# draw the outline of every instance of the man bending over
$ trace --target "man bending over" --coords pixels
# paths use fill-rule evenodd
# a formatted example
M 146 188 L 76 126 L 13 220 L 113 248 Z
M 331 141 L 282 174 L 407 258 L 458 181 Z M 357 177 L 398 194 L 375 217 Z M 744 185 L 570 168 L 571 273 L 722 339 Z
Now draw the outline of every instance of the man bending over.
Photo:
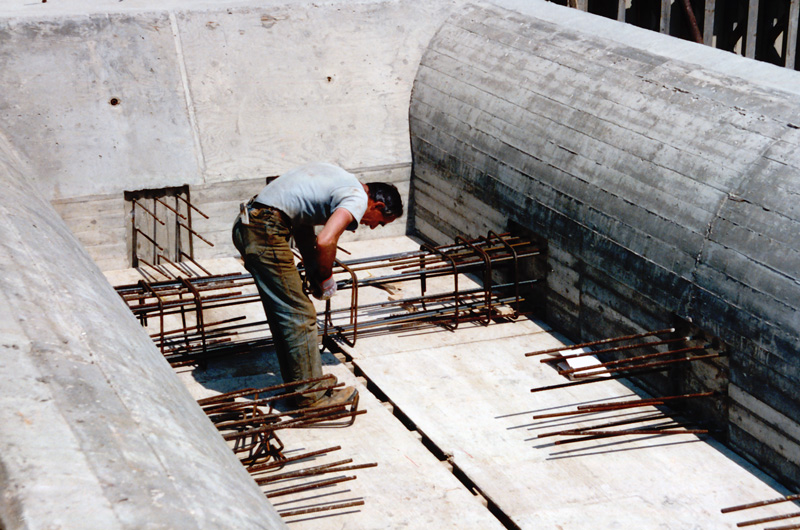
M 233 242 L 243 258 L 246 269 L 252 274 L 263 304 L 276 349 L 284 383 L 322 377 L 320 350 L 315 307 L 305 293 L 289 242 L 292 236 L 302 257 L 312 294 L 320 300 L 327 300 L 336 292 L 336 285 L 332 273 L 338 240 L 345 230 L 355 231 L 359 223 L 373 228 L 390 223 L 403 214 L 402 200 L 394 185 L 378 182 L 363 184 L 352 174 L 332 164 L 312 163 L 289 170 L 271 182 L 247 204 L 247 220 L 244 213 L 240 214 L 233 227 Z M 357 390 L 351 387 L 307 392 L 296 399 L 297 406 L 302 408 L 331 406 L 350 403 L 357 397 Z M 297 391 L 310 390 L 325 383 L 309 383 Z M 317 236 L 315 226 L 323 226 Z

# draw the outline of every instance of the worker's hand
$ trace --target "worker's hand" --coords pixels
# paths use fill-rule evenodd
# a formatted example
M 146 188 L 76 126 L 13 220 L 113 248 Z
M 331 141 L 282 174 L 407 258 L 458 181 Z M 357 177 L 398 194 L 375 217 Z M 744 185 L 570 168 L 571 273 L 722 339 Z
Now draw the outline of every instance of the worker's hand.
M 316 288 L 312 294 L 319 300 L 328 300 L 336 293 L 337 289 L 336 281 L 334 280 L 332 274 L 330 277 L 319 284 L 319 289 L 317 292 Z

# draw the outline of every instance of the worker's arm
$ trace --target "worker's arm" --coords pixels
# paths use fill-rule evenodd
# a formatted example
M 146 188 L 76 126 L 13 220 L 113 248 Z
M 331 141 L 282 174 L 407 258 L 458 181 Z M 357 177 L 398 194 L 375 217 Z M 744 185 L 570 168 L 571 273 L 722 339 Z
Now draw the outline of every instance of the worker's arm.
M 346 209 L 342 208 L 338 208 L 331 215 L 316 238 L 316 254 L 318 281 L 323 281 L 331 276 L 339 238 L 350 224 L 354 221 L 353 215 Z

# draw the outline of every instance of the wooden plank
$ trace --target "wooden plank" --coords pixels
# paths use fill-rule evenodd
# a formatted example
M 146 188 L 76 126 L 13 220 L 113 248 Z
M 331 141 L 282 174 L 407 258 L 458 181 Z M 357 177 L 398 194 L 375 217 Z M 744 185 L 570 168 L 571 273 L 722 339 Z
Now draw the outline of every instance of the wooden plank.
M 672 0 L 661 0 L 660 32 L 664 34 L 670 34 L 670 26 L 671 8 Z
M 748 18 L 745 48 L 745 56 L 754 60 L 756 51 L 756 39 L 759 5 L 759 0 L 749 0 Z
M 789 19 L 786 37 L 786 50 L 787 48 L 785 67 L 792 69 L 796 69 L 796 49 L 798 37 L 798 20 L 800 17 L 800 0 L 791 0 L 789 12 Z
M 713 39 L 714 37 L 715 13 L 716 9 L 715 8 L 716 0 L 705 0 L 705 13 L 704 18 L 703 41 L 705 45 L 712 46 L 714 45 Z
M 576 0 L 576 5 L 577 9 L 584 12 L 588 11 L 588 4 L 589 0 Z

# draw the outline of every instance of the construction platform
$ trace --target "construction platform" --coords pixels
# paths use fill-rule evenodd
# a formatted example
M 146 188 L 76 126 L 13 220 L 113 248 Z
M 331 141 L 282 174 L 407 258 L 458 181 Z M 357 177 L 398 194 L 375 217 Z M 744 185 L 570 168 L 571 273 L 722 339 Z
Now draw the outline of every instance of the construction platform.
M 786 495 L 787 491 L 708 435 L 646 433 L 664 425 L 663 406 L 655 405 L 577 415 L 571 414 L 581 406 L 649 398 L 622 379 L 537 392 L 530 390 L 566 381 L 551 365 L 525 354 L 569 343 L 541 321 L 523 316 L 482 322 L 466 319 L 457 326 L 408 324 L 380 330 L 363 328 L 355 340 L 337 340 L 339 352 L 323 354 L 324 371 L 360 390 L 359 409 L 367 411 L 351 425 L 345 420 L 279 431 L 285 457 L 338 448 L 306 459 L 305 466 L 362 465 L 361 470 L 338 473 L 341 482 L 313 489 L 269 499 L 293 529 L 334 529 L 422 528 L 451 529 L 532 528 L 605 529 L 618 528 L 729 529 L 744 521 L 790 513 L 796 506 L 786 502 L 727 514 L 722 509 Z M 281 382 L 275 355 L 268 348 L 176 368 L 177 374 L 197 400 L 240 389 L 269 387 Z M 343 244 L 351 259 L 418 250 L 421 244 L 410 236 Z M 358 289 L 360 307 L 380 307 L 378 303 L 420 296 L 419 285 L 409 282 L 387 287 Z M 645 433 L 576 441 L 565 432 L 590 424 L 622 424 L 628 420 Z M 265 318 L 259 302 L 220 309 L 213 319 L 220 321 L 244 314 L 254 322 Z M 240 262 L 234 258 L 202 263 L 214 274 L 244 272 Z M 310 478 L 290 475 L 261 486 L 266 493 L 281 491 Z M 106 274 L 115 285 L 139 281 L 134 270 Z M 452 277 L 429 278 L 427 289 L 452 289 Z M 346 307 L 351 298 L 344 290 L 334 297 L 334 307 Z M 458 277 L 462 290 L 476 284 L 471 276 Z

